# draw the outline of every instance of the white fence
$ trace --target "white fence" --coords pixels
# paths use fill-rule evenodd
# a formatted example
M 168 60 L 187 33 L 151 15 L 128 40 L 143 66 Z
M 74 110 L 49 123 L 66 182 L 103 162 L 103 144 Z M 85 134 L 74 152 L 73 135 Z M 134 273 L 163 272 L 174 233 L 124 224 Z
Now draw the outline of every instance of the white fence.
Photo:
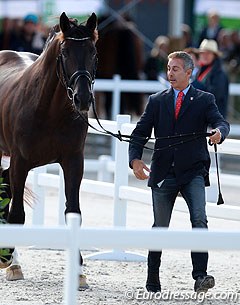
M 145 230 L 132 230 L 121 228 L 106 229 L 92 228 L 79 228 L 79 215 L 73 214 L 67 214 L 67 226 L 55 227 L 48 228 L 40 226 L 26 227 L 14 225 L 4 225 L 1 229 L 0 247 L 27 246 L 34 244 L 38 246 L 54 249 L 66 249 L 68 252 L 67 258 L 64 291 L 64 305 L 77 305 L 77 301 L 78 269 L 78 249 L 90 249 L 94 247 L 114 248 L 118 250 L 124 250 L 127 248 L 159 250 L 166 248 L 171 249 L 190 249 L 195 251 L 214 250 L 240 250 L 240 231 L 232 232 L 198 230 L 188 231 L 169 231 L 165 229 Z
M 115 163 L 109 162 L 104 163 L 109 170 L 114 165 L 114 183 L 83 179 L 81 187 L 82 191 L 114 197 L 114 229 L 102 229 L 78 228 L 79 220 L 77 215 L 68 215 L 68 226 L 64 226 L 64 203 L 62 174 L 56 175 L 47 173 L 46 167 L 38 168 L 30 173 L 27 181 L 33 183 L 34 191 L 40 199 L 34 211 L 32 228 L 13 225 L 5 225 L 1 229 L 0 247 L 25 246 L 34 245 L 38 247 L 48 247 L 54 249 L 68 249 L 68 255 L 65 284 L 65 292 L 64 305 L 77 305 L 77 279 L 78 249 L 90 249 L 98 247 L 116 250 L 105 254 L 96 254 L 95 258 L 120 259 L 127 257 L 126 248 L 159 250 L 164 248 L 175 249 L 190 249 L 198 251 L 211 250 L 240 250 L 240 232 L 227 232 L 198 230 L 188 231 L 170 231 L 162 229 L 150 230 L 132 230 L 126 229 L 126 207 L 129 200 L 149 204 L 151 200 L 150 191 L 128 186 L 128 176 L 129 172 L 127 154 L 128 144 L 116 140 L 116 150 Z M 59 189 L 59 226 L 50 228 L 42 226 L 44 214 L 44 189 L 47 185 Z M 226 205 L 218 206 L 214 203 L 207 203 L 208 216 L 240 221 L 240 207 Z M 135 125 L 130 123 L 130 116 L 118 116 L 117 122 L 101 121 L 102 125 L 116 134 L 119 129 L 123 134 L 130 134 Z M 219 152 L 238 155 L 240 150 L 240 140 L 226 140 L 219 148 Z M 239 176 L 228 176 L 221 174 L 221 183 L 239 186 Z M 176 210 L 185 211 L 182 199 L 178 197 Z M 97 127 L 95 120 L 89 120 L 93 126 Z M 137 255 L 128 258 L 137 260 Z M 91 128 L 89 132 L 95 132 Z
M 113 197 L 114 203 L 114 226 L 125 226 L 126 222 L 126 211 L 127 201 L 134 201 L 146 204 L 151 204 L 151 195 L 149 190 L 145 190 L 135 187 L 128 186 L 128 179 L 131 172 L 128 166 L 128 143 L 117 141 L 116 139 L 115 162 L 108 158 L 104 158 L 99 160 L 85 160 L 85 170 L 98 171 L 98 177 L 108 176 L 109 172 L 114 173 L 114 183 L 83 179 L 81 186 L 82 191 Z M 46 167 L 40 167 L 31 172 L 28 178 L 28 182 L 33 183 L 33 189 L 40 201 L 36 205 L 33 216 L 33 224 L 43 224 L 44 216 L 44 187 L 49 186 L 57 188 L 61 192 L 59 195 L 59 209 L 58 213 L 59 221 L 59 225 L 64 224 L 64 216 L 65 202 L 62 171 L 59 175 L 50 174 L 46 172 Z M 208 202 L 207 205 L 208 216 L 232 220 L 240 220 L 240 207 L 229 205 L 224 205 L 218 206 L 212 202 Z M 126 115 L 118 115 L 117 122 L 101 120 L 103 127 L 116 134 L 120 130 L 122 134 L 130 134 L 134 128 L 136 124 L 130 124 L 130 116 Z M 240 147 L 240 140 L 226 139 L 222 145 L 218 146 L 218 152 L 233 155 L 239 155 Z M 220 178 L 222 185 L 239 187 L 240 183 L 240 176 L 221 173 Z M 215 202 L 217 200 L 217 177 L 214 167 L 210 174 L 211 186 L 209 189 L 211 194 L 216 194 Z M 178 203 L 175 210 L 186 212 L 186 206 L 182 198 L 177 198 Z M 90 124 L 94 127 L 99 128 L 96 121 L 90 118 Z M 89 127 L 89 133 L 96 133 L 98 132 Z M 212 147 L 209 147 L 210 151 L 214 151 Z

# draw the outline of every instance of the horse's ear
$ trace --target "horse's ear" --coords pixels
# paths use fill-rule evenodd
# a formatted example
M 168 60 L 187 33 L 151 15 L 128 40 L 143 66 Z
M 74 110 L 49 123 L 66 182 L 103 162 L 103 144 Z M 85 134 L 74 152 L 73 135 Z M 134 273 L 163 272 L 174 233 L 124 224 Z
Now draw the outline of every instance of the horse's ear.
M 92 32 L 96 29 L 97 25 L 97 17 L 95 13 L 91 13 L 93 14 L 88 18 L 86 25 Z
M 66 12 L 63 12 L 60 17 L 60 27 L 63 33 L 67 31 L 71 28 L 70 24 L 69 19 L 65 13 Z

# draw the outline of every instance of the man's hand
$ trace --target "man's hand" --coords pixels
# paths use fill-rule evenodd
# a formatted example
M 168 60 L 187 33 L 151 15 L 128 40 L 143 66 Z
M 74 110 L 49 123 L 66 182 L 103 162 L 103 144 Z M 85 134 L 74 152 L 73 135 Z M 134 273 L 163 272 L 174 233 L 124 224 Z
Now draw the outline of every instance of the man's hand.
M 150 170 L 142 160 L 138 160 L 136 159 L 132 161 L 132 164 L 133 172 L 136 178 L 140 180 L 144 180 L 149 178 L 149 175 L 147 175 L 144 171 L 144 170 L 148 172 L 149 173 L 150 173 Z
M 220 143 L 221 139 L 221 134 L 220 130 L 216 128 L 216 129 L 211 130 L 211 132 L 216 132 L 211 136 L 209 138 L 212 144 L 216 144 Z

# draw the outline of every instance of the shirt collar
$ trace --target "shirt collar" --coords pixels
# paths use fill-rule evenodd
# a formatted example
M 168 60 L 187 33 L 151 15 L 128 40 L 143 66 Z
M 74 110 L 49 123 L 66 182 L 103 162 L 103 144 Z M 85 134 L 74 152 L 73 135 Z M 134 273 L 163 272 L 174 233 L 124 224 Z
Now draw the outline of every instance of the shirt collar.
M 180 91 L 182 91 L 184 94 L 185 97 L 190 87 L 190 85 L 188 85 L 184 90 L 177 90 L 173 88 L 175 96 L 176 98 L 178 94 Z

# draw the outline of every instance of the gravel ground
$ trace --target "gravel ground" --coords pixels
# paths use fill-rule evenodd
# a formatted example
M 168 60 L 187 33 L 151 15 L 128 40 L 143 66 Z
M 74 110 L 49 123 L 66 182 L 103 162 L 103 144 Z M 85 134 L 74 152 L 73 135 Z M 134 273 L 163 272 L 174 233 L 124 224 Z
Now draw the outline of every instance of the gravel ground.
M 211 305 L 228 304 L 240 304 L 240 257 L 238 252 L 222 251 L 211 251 L 209 261 L 209 274 L 215 275 L 216 285 L 211 291 L 204 303 L 199 295 L 198 300 L 193 293 L 194 282 L 191 277 L 191 264 L 189 250 L 164 250 L 161 272 L 162 295 L 155 295 L 155 299 L 146 293 L 144 288 L 146 277 L 146 262 L 133 262 L 99 261 L 87 259 L 88 252 L 83 250 L 84 264 L 84 271 L 87 276 L 90 288 L 84 291 L 78 291 L 78 304 L 99 305 L 108 305 L 122 304 L 126 305 L 159 304 L 167 303 L 173 305 L 187 305 L 203 303 Z M 5 281 L 5 270 L 0 270 L 0 305 L 33 305 L 62 304 L 64 295 L 63 287 L 65 272 L 65 251 L 27 248 L 21 246 L 18 250 L 21 264 L 25 279 L 20 281 L 10 282 Z M 82 193 L 81 200 L 83 219 L 83 226 L 111 227 L 113 216 L 113 198 Z M 143 227 L 149 228 L 152 223 L 152 215 L 151 206 L 129 202 L 128 210 L 127 226 L 132 228 Z M 45 225 L 51 226 L 56 224 L 57 195 L 55 191 L 50 189 L 46 195 L 46 208 Z M 240 230 L 240 222 L 219 220 L 211 218 L 209 222 L 209 229 Z M 171 227 L 175 229 L 185 229 L 190 228 L 189 218 L 187 214 L 180 213 L 175 211 L 172 218 Z M 26 206 L 27 224 L 31 224 L 31 209 Z M 135 249 L 131 250 L 147 256 L 147 251 Z

